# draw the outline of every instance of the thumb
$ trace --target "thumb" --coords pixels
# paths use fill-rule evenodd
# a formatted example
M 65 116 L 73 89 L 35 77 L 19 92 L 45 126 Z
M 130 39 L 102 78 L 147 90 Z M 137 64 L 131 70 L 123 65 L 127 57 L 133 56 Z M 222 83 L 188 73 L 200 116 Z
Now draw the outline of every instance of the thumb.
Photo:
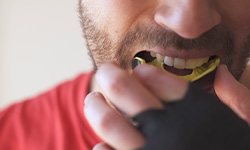
M 216 75 L 214 84 L 214 88 L 217 95 L 221 101 L 227 105 L 236 113 L 243 119 L 249 123 L 250 123 L 250 93 L 249 89 L 236 80 L 228 70 L 226 66 L 225 65 L 221 65 L 218 69 Z

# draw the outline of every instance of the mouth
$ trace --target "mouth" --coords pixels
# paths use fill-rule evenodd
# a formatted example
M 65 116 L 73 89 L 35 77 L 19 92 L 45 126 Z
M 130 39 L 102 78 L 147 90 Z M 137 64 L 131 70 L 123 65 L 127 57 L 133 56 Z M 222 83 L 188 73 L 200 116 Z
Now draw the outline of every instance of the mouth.
M 157 67 L 169 72 L 170 72 L 188 81 L 193 82 L 198 80 L 215 71 L 217 67 L 220 63 L 220 59 L 219 57 L 215 55 L 197 58 L 193 58 L 187 59 L 189 58 L 182 59 L 184 58 L 178 58 L 167 56 L 163 56 L 163 55 L 148 51 L 145 50 L 140 52 L 135 55 L 132 63 L 132 67 L 134 68 L 142 64 L 150 64 Z

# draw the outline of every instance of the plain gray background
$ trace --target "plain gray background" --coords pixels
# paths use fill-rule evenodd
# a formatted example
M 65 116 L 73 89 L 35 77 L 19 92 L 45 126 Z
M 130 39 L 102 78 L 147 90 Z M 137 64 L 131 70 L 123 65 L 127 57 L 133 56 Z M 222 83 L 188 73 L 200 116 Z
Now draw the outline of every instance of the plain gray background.
M 82 36 L 77 10 L 77 0 L 0 0 L 0 109 L 13 103 L 35 95 L 54 86 L 62 81 L 73 78 L 81 72 L 91 69 L 91 64 L 89 60 Z

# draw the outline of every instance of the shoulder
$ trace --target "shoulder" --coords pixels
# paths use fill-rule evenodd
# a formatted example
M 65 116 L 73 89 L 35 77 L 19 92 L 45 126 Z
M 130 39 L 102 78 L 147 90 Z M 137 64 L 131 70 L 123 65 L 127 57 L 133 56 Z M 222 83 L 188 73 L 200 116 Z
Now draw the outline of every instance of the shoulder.
M 68 140 L 63 144 L 66 145 L 63 149 L 71 149 L 73 144 L 74 149 L 91 149 L 94 145 L 100 141 L 88 124 L 86 119 L 83 114 L 82 108 L 83 104 L 83 98 L 87 95 L 90 83 L 92 77 L 92 73 L 84 73 L 72 79 L 67 80 L 55 87 L 37 96 L 27 99 L 22 102 L 13 105 L 1 111 L 0 112 L 0 149 L 32 149 L 35 147 L 39 149 L 48 149 L 52 147 L 62 148 L 59 141 L 66 139 L 74 139 L 72 140 Z M 21 145 L 27 145 L 24 147 Z

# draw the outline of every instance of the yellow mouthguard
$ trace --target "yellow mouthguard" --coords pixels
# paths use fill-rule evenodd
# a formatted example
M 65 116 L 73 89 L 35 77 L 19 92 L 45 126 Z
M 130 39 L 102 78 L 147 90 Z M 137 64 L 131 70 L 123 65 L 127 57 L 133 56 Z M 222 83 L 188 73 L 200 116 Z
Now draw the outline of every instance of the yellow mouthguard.
M 210 73 L 214 71 L 220 63 L 220 58 L 216 57 L 213 59 L 209 60 L 209 62 L 205 63 L 201 66 L 194 69 L 193 70 L 191 74 L 184 76 L 178 76 L 180 77 L 187 80 L 191 82 L 193 82 L 200 79 Z M 161 68 L 165 70 L 164 67 L 164 66 L 163 62 L 160 62 L 156 59 L 155 59 L 152 61 L 147 63 L 150 64 L 159 68 Z M 139 57 L 135 57 L 134 59 L 138 61 L 139 61 L 140 64 L 145 64 L 146 62 L 145 60 Z

